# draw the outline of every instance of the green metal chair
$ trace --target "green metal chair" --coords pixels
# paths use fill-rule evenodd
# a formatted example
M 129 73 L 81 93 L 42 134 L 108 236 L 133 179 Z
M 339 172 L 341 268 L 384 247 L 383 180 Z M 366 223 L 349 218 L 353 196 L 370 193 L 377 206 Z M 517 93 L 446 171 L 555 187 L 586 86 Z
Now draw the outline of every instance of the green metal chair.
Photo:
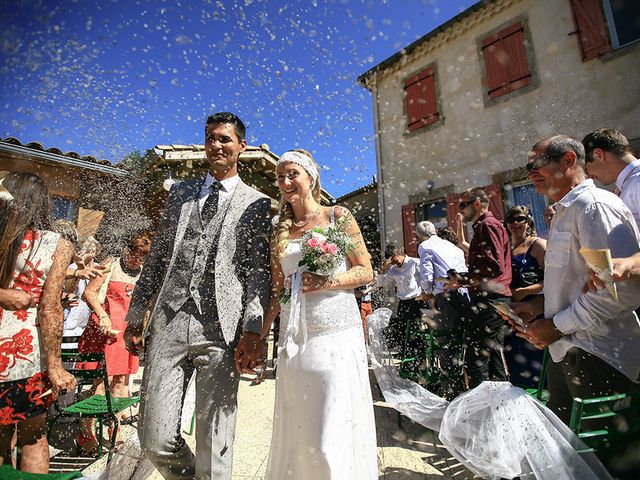
M 618 394 L 609 396 L 592 398 L 574 398 L 571 413 L 569 425 L 571 430 L 588 446 L 585 452 L 596 452 L 600 455 L 615 451 L 618 447 L 627 446 L 632 442 L 640 442 L 640 392 L 624 394 Z
M 464 383 L 463 360 L 463 335 L 461 329 L 433 329 L 419 317 L 408 322 L 406 327 L 399 373 L 401 377 L 415 381 L 424 386 L 445 382 L 459 383 L 461 387 Z M 439 355 L 445 351 L 456 359 L 458 366 L 446 371 L 439 365 Z
M 549 353 L 548 348 L 545 348 L 541 367 L 540 372 L 538 386 L 535 388 L 530 387 L 528 388 L 523 388 L 527 394 L 534 397 L 543 404 L 546 405 L 549 397 L 548 389 L 547 391 L 546 386 L 546 367 L 548 363 L 549 359 Z
M 2 465 L 0 468 L 0 479 L 5 480 L 69 480 L 82 477 L 83 476 L 81 472 L 58 473 L 40 474 L 29 473 L 14 469 L 11 465 Z
M 92 385 L 95 379 L 101 378 L 104 383 L 105 395 L 94 394 L 60 410 L 55 416 L 49 420 L 49 427 L 48 436 L 50 436 L 56 421 L 63 417 L 88 417 L 97 419 L 97 436 L 99 444 L 97 458 L 102 457 L 103 429 L 103 423 L 113 422 L 113 429 L 109 439 L 110 445 L 108 456 L 110 462 L 115 445 L 119 424 L 117 414 L 134 405 L 140 401 L 140 397 L 115 398 L 111 396 L 109 389 L 109 383 L 104 352 L 96 353 L 79 353 L 77 348 L 70 349 L 64 348 L 62 352 L 62 359 L 66 369 L 76 377 L 79 393 L 84 385 Z M 87 363 L 97 365 L 92 369 L 79 369 L 77 363 L 83 363 L 85 368 Z

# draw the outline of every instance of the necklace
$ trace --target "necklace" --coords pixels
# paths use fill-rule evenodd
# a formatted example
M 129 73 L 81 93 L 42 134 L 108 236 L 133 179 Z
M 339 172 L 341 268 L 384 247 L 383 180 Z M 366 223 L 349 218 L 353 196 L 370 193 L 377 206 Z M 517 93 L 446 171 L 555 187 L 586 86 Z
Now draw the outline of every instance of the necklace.
M 318 207 L 306 220 L 302 221 L 296 221 L 294 218 L 292 221 L 293 225 L 298 228 L 301 228 L 305 226 L 314 218 L 320 213 L 320 206 L 318 206 Z
M 529 237 L 525 237 L 522 241 L 519 242 L 511 248 L 512 253 L 514 251 L 520 246 L 525 243 L 528 238 Z

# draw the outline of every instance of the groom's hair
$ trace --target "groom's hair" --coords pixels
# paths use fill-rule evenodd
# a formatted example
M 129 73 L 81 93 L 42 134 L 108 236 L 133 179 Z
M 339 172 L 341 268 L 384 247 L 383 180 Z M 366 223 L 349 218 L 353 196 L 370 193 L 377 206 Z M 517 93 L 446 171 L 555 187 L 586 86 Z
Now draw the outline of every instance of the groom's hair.
M 239 117 L 232 113 L 228 112 L 219 112 L 209 116 L 207 120 L 206 125 L 213 124 L 222 124 L 229 123 L 234 125 L 234 129 L 239 141 L 245 140 L 246 136 L 246 128 L 244 124 Z

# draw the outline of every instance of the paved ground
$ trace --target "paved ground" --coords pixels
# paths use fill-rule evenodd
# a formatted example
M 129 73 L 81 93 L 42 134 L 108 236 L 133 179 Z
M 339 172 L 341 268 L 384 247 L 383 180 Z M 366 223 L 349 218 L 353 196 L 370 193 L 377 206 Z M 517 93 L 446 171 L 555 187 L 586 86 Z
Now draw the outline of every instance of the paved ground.
M 434 447 L 437 437 L 430 431 L 403 417 L 399 426 L 396 411 L 385 405 L 371 371 L 372 385 L 374 394 L 378 452 L 380 471 L 379 480 L 470 478 L 468 471 L 449 456 L 445 449 Z M 256 479 L 263 479 L 266 465 L 270 440 L 273 409 L 275 379 L 270 375 L 261 385 L 253 385 L 251 379 L 247 378 L 241 382 L 239 394 L 239 413 L 235 445 L 233 480 Z M 106 458 L 87 466 L 83 471 L 89 478 L 96 478 L 104 471 Z M 162 480 L 160 474 L 148 466 L 139 470 L 139 475 L 134 479 Z M 132 473 L 122 471 L 118 475 L 114 471 L 108 478 L 116 480 L 132 478 Z M 134 427 L 123 426 L 125 439 L 135 435 Z M 58 443 L 59 447 L 73 438 L 68 429 Z M 185 434 L 186 441 L 193 447 L 194 437 Z M 63 468 L 78 459 L 63 459 Z M 138 378 L 134 382 L 134 391 L 139 383 Z M 59 451 L 52 448 L 52 454 Z M 77 468 L 85 467 L 79 463 Z

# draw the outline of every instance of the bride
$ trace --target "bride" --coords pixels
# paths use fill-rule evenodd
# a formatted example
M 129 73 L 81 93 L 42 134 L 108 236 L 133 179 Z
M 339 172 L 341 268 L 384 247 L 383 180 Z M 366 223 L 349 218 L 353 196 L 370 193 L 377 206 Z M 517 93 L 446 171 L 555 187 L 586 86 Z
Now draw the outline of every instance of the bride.
M 277 180 L 281 194 L 280 211 L 272 241 L 272 286 L 269 307 L 266 313 L 263 337 L 267 335 L 275 316 L 281 311 L 280 331 L 273 432 L 266 478 L 273 480 L 293 479 L 320 480 L 342 479 L 371 480 L 378 478 L 375 424 L 362 325 L 353 289 L 372 281 L 370 258 L 355 220 L 346 209 L 339 207 L 323 207 L 319 204 L 320 194 L 319 169 L 309 152 L 300 149 L 284 152 L 277 165 Z M 287 278 L 296 273 L 301 256 L 300 238 L 313 227 L 327 227 L 344 216 L 344 230 L 350 235 L 355 247 L 340 267 L 338 275 L 330 281 L 325 277 L 308 272 L 302 273 L 302 293 L 298 302 L 295 298 L 280 306 L 279 296 Z

